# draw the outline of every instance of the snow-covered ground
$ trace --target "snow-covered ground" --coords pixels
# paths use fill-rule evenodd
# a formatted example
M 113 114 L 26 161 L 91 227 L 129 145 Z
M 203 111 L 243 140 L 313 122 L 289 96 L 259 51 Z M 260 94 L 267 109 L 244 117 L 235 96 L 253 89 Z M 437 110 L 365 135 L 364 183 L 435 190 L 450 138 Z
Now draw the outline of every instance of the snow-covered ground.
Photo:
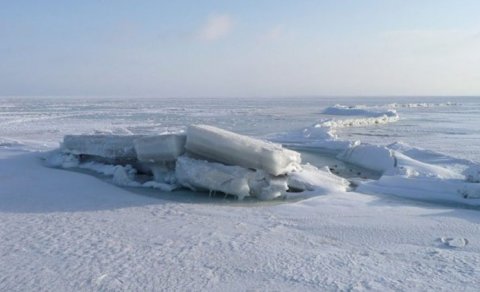
M 480 282 L 480 211 L 477 200 L 480 147 L 480 100 L 463 98 L 399 99 L 322 99 L 206 100 L 167 100 L 17 99 L 0 99 L 0 291 L 153 290 L 302 290 L 476 290 Z M 359 186 L 353 191 L 320 187 L 301 198 L 263 202 L 255 200 L 239 201 L 181 190 L 173 192 L 141 188 L 115 186 L 109 177 L 79 169 L 75 171 L 46 167 L 45 152 L 57 148 L 65 134 L 134 134 L 151 135 L 177 130 L 194 123 L 210 124 L 245 134 L 275 140 L 302 152 L 302 159 L 319 167 L 325 166 Z

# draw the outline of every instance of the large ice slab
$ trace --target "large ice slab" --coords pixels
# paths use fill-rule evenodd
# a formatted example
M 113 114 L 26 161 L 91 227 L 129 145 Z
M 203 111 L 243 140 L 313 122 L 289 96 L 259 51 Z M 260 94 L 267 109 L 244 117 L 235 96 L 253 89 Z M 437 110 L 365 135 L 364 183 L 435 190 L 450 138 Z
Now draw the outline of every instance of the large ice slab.
M 143 137 L 134 140 L 134 145 L 138 160 L 142 162 L 155 162 L 172 161 L 185 152 L 185 148 L 186 136 L 183 134 L 166 134 L 162 135 Z
M 199 190 L 218 191 L 228 194 L 236 195 L 240 200 L 250 195 L 250 189 L 248 181 L 249 177 L 254 175 L 254 171 L 237 166 L 229 166 L 218 163 L 214 163 L 202 160 L 193 159 L 185 156 L 182 156 L 177 159 L 175 170 L 175 175 L 179 184 L 190 189 L 195 191 Z
M 111 159 L 117 159 L 136 160 L 136 153 L 134 149 L 134 140 L 144 136 L 138 135 L 130 135 L 126 136 L 112 135 L 66 135 L 63 140 L 63 144 L 62 146 L 64 151 L 70 153 L 96 156 Z
M 186 149 L 190 152 L 209 159 L 232 165 L 238 165 L 243 167 L 264 170 L 273 175 L 281 175 L 296 169 L 301 161 L 300 153 L 283 148 L 281 145 L 268 142 L 241 135 L 211 126 L 203 125 L 193 125 L 188 127 L 187 134 Z
M 177 182 L 181 185 L 195 191 L 202 190 L 213 192 L 217 191 L 237 196 L 241 200 L 248 196 L 252 196 L 262 200 L 269 200 L 284 196 L 288 188 L 286 176 L 274 177 L 263 171 L 256 171 L 237 166 L 226 165 L 219 163 L 195 159 L 186 156 L 182 156 L 177 159 L 175 171 Z

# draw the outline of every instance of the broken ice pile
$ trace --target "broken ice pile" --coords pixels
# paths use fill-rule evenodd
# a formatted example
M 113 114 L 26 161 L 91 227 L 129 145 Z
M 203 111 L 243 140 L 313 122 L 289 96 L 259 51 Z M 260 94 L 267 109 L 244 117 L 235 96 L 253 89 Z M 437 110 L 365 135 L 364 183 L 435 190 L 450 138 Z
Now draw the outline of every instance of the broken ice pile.
M 312 191 L 319 193 L 331 191 L 345 191 L 348 186 L 347 181 L 333 174 L 327 169 L 318 169 L 310 165 L 302 165 L 300 153 L 283 148 L 281 145 L 249 137 L 207 125 L 190 125 L 184 133 L 174 133 L 151 136 L 134 135 L 128 136 L 86 135 L 65 135 L 60 155 L 64 159 L 50 159 L 51 165 L 63 167 L 76 167 L 87 168 L 105 173 L 103 163 L 118 164 L 108 174 L 113 174 L 113 181 L 122 185 L 154 187 L 164 190 L 171 190 L 182 187 L 197 191 L 220 192 L 225 194 L 234 195 L 240 199 L 247 197 L 256 197 L 263 200 L 267 200 L 285 196 L 293 191 L 297 192 Z M 153 176 L 153 180 L 140 183 L 136 177 L 137 173 Z

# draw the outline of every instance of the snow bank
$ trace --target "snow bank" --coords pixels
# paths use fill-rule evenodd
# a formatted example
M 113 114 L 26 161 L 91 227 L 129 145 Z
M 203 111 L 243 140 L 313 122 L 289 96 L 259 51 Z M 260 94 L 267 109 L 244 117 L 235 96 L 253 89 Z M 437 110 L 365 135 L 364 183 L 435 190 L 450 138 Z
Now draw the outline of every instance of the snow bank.
M 109 159 L 130 160 L 136 160 L 136 153 L 134 147 L 134 140 L 143 137 L 139 135 L 120 136 L 118 135 L 66 135 L 63 140 L 62 148 L 66 152 L 74 154 L 79 154 L 96 156 Z
M 163 135 L 154 136 L 146 137 L 142 137 L 134 140 L 134 146 L 138 160 L 141 162 L 153 162 L 172 161 L 185 152 L 185 146 L 186 136 L 182 134 L 167 134 Z
M 248 168 L 259 169 L 264 170 L 273 175 L 280 175 L 298 169 L 301 158 L 299 153 L 291 150 L 285 149 L 280 145 L 256 139 L 231 132 L 211 126 L 203 125 L 193 125 L 188 127 L 187 134 L 186 149 L 190 152 L 205 158 L 231 165 L 236 165 Z

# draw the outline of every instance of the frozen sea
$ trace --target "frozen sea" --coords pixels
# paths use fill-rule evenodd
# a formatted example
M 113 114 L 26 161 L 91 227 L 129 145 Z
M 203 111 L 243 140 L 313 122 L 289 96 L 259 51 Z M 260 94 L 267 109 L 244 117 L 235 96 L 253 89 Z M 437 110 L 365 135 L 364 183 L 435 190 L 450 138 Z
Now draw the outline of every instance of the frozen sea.
M 405 142 L 411 145 L 445 153 L 455 157 L 480 161 L 480 97 L 411 97 L 395 98 L 391 97 L 379 98 L 320 98 L 310 97 L 308 98 L 261 98 L 257 99 L 237 98 L 223 99 L 219 98 L 149 99 L 120 99 L 66 98 L 0 98 L 0 139 L 10 139 L 26 144 L 46 145 L 48 147 L 55 147 L 65 134 L 97 133 L 101 132 L 119 134 L 154 134 L 170 129 L 180 128 L 190 124 L 199 123 L 214 125 L 241 133 L 260 137 L 310 126 L 326 116 L 321 114 L 323 109 L 336 104 L 349 105 L 383 106 L 395 104 L 401 119 L 396 123 L 372 127 L 347 128 L 340 131 L 339 135 L 345 139 L 356 140 L 378 144 L 387 144 L 399 141 Z
M 307 97 L 247 99 L 195 98 L 172 99 L 80 98 L 30 98 L 2 97 L 0 101 L 0 291 L 87 291 L 178 290 L 247 291 L 390 290 L 455 290 L 476 291 L 480 282 L 480 212 L 477 207 L 399 197 L 388 193 L 348 192 L 325 194 L 304 199 L 269 203 L 251 202 L 246 204 L 205 196 L 195 197 L 189 192 L 169 194 L 159 191 L 117 187 L 104 178 L 87 173 L 49 168 L 40 160 L 44 152 L 57 148 L 65 134 L 155 134 L 181 129 L 190 124 L 209 124 L 259 138 L 281 140 L 285 133 L 296 133 L 321 121 L 346 118 L 324 114 L 325 109 L 337 104 L 370 110 L 394 109 L 400 118 L 396 122 L 358 127 L 344 127 L 335 129 L 339 139 L 381 145 L 403 142 L 415 149 L 425 149 L 446 161 L 454 159 L 472 165 L 480 164 L 480 97 L 428 97 L 343 98 Z M 307 160 L 320 166 L 336 162 L 310 149 L 301 153 Z

